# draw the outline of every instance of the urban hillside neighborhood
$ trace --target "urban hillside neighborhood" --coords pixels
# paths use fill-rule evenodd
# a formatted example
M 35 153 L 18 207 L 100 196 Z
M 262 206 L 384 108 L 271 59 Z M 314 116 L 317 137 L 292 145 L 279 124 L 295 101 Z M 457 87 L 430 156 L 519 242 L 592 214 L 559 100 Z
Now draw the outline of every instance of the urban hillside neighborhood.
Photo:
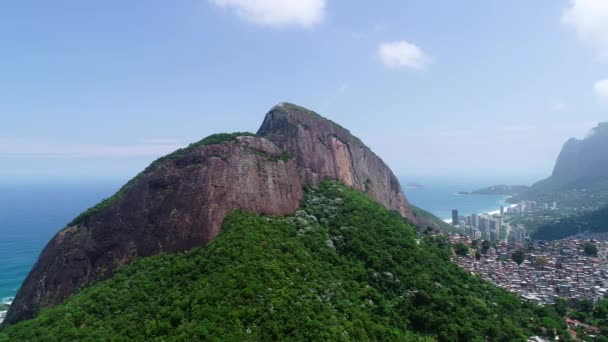
M 563 219 L 572 215 L 572 207 L 561 209 L 555 200 L 539 204 L 535 201 L 523 200 L 518 203 L 504 206 L 494 212 L 462 216 L 457 209 L 452 210 L 452 231 L 446 233 L 453 247 L 452 261 L 471 273 L 480 277 L 518 296 L 527 302 L 542 306 L 557 306 L 561 301 L 569 308 L 600 308 L 608 299 L 608 233 L 593 233 L 582 231 L 576 231 L 576 235 L 557 240 L 547 241 L 536 239 L 534 235 L 538 228 L 548 229 L 547 222 L 561 222 L 570 225 L 576 219 Z M 572 338 L 592 338 L 607 333 L 600 327 L 589 323 L 590 319 L 578 320 L 565 312 L 563 326 L 568 328 Z M 606 313 L 590 315 L 604 318 L 600 320 L 592 322 L 605 322 Z

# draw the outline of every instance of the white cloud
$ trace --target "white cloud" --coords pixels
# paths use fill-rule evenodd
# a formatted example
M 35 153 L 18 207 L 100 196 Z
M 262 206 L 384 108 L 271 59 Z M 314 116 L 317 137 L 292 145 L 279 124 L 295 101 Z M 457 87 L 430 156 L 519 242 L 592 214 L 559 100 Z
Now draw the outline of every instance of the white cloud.
M 421 48 L 409 42 L 404 40 L 398 41 L 381 43 L 378 48 L 378 54 L 383 64 L 387 67 L 392 69 L 405 68 L 422 69 L 428 65 L 430 61 L 429 57 L 425 54 Z
M 209 0 L 214 4 L 223 8 L 229 8 L 235 11 L 241 17 L 251 22 L 262 25 L 275 26 L 299 26 L 309 28 L 321 22 L 325 13 L 326 0 Z
M 603 79 L 605 80 L 600 80 L 594 83 L 594 90 L 596 94 L 600 99 L 600 100 L 608 102 L 608 79 Z
M 562 22 L 566 25 L 573 28 L 577 33 L 580 39 L 591 46 L 599 50 L 600 58 L 608 60 L 608 1 L 604 0 L 570 0 L 570 4 L 563 14 L 562 18 Z

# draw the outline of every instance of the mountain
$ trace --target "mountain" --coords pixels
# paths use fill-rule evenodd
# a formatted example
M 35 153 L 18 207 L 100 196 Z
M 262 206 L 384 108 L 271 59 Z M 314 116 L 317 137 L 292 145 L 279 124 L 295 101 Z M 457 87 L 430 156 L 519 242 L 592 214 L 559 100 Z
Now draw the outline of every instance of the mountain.
M 551 176 L 544 180 L 537 183 L 532 187 L 531 191 L 549 191 L 566 190 L 576 188 L 608 189 L 608 175 L 605 171 L 608 166 L 608 128 L 608 123 L 601 123 L 591 131 L 588 136 L 581 140 L 573 138 L 569 139 L 564 145 L 558 157 Z
M 608 175 L 605 171 L 608 166 L 608 153 L 606 153 L 608 146 L 608 123 L 600 123 L 597 127 L 593 129 L 589 135 L 583 140 L 571 139 L 566 142 L 557 160 L 550 182 L 555 186 L 571 187 L 576 186 L 592 186 L 600 182 L 604 182 L 608 181 Z
M 529 186 L 519 185 L 515 185 L 511 186 L 502 184 L 500 185 L 496 185 L 476 190 L 471 192 L 470 194 L 481 195 L 500 195 L 511 196 L 519 194 L 524 192 L 528 190 Z
M 420 208 L 413 205 L 410 205 L 416 220 L 423 224 L 418 224 L 423 228 L 432 228 L 436 230 L 446 232 L 457 233 L 460 232 L 451 225 L 447 223 L 433 214 Z
M 590 211 L 599 209 L 608 203 L 608 175 L 605 171 L 608 166 L 608 123 L 600 123 L 582 140 L 571 138 L 564 145 L 557 159 L 551 176 L 534 184 L 528 190 L 509 199 L 510 203 L 516 203 L 522 200 L 532 200 L 542 203 L 551 203 L 555 200 L 560 208 L 578 211 Z
M 139 259 L 119 270 L 114 277 L 86 288 L 57 306 L 44 309 L 37 318 L 6 327 L 0 334 L 0 340 L 29 341 L 115 340 L 158 341 L 279 341 L 523 341 L 540 329 L 537 322 L 556 327 L 562 333 L 561 318 L 551 307 L 535 308 L 450 262 L 450 245 L 444 236 L 421 235 L 396 212 L 388 210 L 365 193 L 332 181 L 323 181 L 319 185 L 307 187 L 298 211 L 289 216 L 265 216 L 238 210 L 228 215 L 218 236 L 207 246 L 176 254 L 164 253 Z M 540 320 L 535 311 L 552 313 Z
M 586 234 L 584 235 L 603 233 L 608 233 L 608 207 L 605 207 L 598 210 L 596 210 L 562 218 L 558 221 L 540 226 L 532 235 L 532 239 L 543 240 L 557 240 L 580 234 Z
M 62 303 L 66 298 L 96 282 L 112 277 L 118 268 L 140 258 L 163 253 L 178 253 L 209 244 L 220 232 L 224 218 L 236 209 L 264 215 L 285 215 L 294 213 L 300 205 L 304 188 L 316 185 L 328 177 L 363 192 L 389 209 L 395 211 L 412 222 L 417 222 L 396 178 L 386 164 L 349 131 L 311 111 L 295 105 L 283 103 L 270 110 L 257 134 L 246 133 L 216 134 L 159 159 L 130 181 L 114 195 L 79 216 L 56 234 L 46 246 L 18 292 L 3 324 L 11 324 L 36 316 L 41 309 Z

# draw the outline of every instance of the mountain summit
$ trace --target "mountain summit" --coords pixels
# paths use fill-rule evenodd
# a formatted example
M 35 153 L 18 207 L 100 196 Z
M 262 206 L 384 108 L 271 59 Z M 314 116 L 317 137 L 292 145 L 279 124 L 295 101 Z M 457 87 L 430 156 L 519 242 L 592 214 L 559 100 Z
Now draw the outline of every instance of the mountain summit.
M 605 189 L 608 185 L 608 175 L 605 170 L 608 168 L 608 155 L 606 152 L 608 149 L 608 123 L 605 122 L 600 124 L 592 130 L 588 136 L 581 140 L 573 138 L 569 139 L 564 145 L 558 157 L 551 177 L 540 182 L 534 185 L 533 190 L 554 190 L 578 188 L 592 187 Z
M 69 296 L 95 282 L 111 277 L 119 266 L 129 263 L 135 259 L 165 252 L 175 253 L 206 245 L 218 235 L 225 217 L 236 209 L 267 215 L 284 215 L 296 212 L 303 196 L 303 187 L 317 185 L 326 178 L 337 180 L 351 187 L 364 192 L 387 208 L 395 211 L 412 222 L 417 222 L 395 176 L 384 162 L 347 130 L 311 111 L 293 104 L 281 103 L 270 110 L 257 134 L 246 133 L 216 134 L 159 159 L 130 181 L 115 194 L 79 216 L 54 236 L 44 249 L 19 291 L 3 324 L 11 324 L 36 316 L 41 309 L 61 303 Z

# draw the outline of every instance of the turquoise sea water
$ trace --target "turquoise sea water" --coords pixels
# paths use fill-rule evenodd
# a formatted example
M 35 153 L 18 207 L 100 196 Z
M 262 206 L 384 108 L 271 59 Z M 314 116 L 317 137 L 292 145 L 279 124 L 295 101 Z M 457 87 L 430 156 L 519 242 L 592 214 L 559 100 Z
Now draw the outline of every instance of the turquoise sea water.
M 451 219 L 451 213 L 452 209 L 459 209 L 459 215 L 469 215 L 475 213 L 479 214 L 496 210 L 500 208 L 507 196 L 481 195 L 462 195 L 456 194 L 460 191 L 472 191 L 489 185 L 483 184 L 479 185 L 467 183 L 462 184 L 456 183 L 436 183 L 424 184 L 422 188 L 404 188 L 404 192 L 409 201 L 413 204 L 432 213 L 442 219 Z
M 118 186 L 109 184 L 63 185 L 0 185 L 0 303 L 8 301 L 14 295 L 46 244 L 55 233 L 79 213 L 116 191 Z
M 14 295 L 46 244 L 55 233 L 78 214 L 106 197 L 110 196 L 119 188 L 120 184 L 110 184 L 32 185 L 6 186 L 0 185 L 0 301 L 7 301 Z M 469 196 L 455 195 L 459 191 L 477 189 L 471 185 L 450 184 L 445 182 L 440 184 L 426 184 L 420 189 L 403 189 L 410 202 L 444 219 L 451 218 L 451 209 L 458 209 L 464 215 L 476 212 L 484 212 L 497 209 L 504 198 L 501 196 Z

